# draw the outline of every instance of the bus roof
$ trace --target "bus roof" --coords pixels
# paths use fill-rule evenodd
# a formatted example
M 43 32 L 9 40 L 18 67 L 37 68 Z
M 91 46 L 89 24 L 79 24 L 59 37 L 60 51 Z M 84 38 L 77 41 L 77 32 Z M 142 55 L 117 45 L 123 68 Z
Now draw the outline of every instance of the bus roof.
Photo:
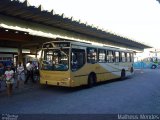
M 120 51 L 127 52 L 125 51 L 129 52 L 133 52 L 133 50 L 127 50 L 116 47 L 109 46 L 105 45 L 101 45 L 97 43 L 97 45 L 87 42 L 79 41 L 70 40 L 64 39 L 57 39 L 59 40 L 55 39 L 54 41 L 47 42 L 42 45 L 44 45 L 50 43 L 56 43 L 54 42 L 59 43 L 69 43 L 73 45 L 85 47 L 89 47 L 93 48 L 91 47 L 95 48 L 104 49 L 116 51 Z

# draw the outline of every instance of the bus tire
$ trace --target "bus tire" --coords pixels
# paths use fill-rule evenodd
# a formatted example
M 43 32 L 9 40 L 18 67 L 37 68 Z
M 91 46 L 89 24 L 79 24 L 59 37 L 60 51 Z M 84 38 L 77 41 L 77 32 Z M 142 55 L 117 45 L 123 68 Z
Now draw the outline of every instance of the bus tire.
M 156 65 L 152 65 L 151 67 L 152 69 L 156 69 L 157 66 Z
M 93 87 L 96 83 L 96 74 L 95 73 L 91 73 L 88 77 L 88 86 L 89 88 Z
M 121 71 L 121 80 L 124 80 L 126 76 L 126 73 L 124 69 Z

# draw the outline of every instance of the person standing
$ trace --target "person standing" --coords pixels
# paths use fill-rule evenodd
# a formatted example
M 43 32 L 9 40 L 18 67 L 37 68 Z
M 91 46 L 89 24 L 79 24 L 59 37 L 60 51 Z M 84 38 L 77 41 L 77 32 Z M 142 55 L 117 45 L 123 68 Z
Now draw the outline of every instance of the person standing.
M 22 64 L 21 63 L 20 61 L 19 64 L 17 67 L 17 83 L 16 88 L 19 88 L 20 81 L 23 80 L 24 80 L 24 68 Z
M 33 69 L 32 62 L 30 61 L 26 64 L 27 74 L 26 79 L 24 83 L 25 84 L 27 84 L 29 78 L 31 78 L 32 82 L 35 83 L 33 76 Z
M 12 95 L 12 91 L 14 80 L 14 72 L 15 71 L 11 70 L 11 66 L 7 66 L 7 69 L 4 74 L 6 79 L 7 88 L 7 92 L 8 96 L 11 96 Z

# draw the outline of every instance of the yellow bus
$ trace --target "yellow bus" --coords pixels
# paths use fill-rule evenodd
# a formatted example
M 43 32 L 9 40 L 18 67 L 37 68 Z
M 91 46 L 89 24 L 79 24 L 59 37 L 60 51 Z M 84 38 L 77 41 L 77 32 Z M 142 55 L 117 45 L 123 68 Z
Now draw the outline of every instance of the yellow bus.
M 124 50 L 116 48 L 104 46 L 99 46 L 88 43 L 81 42 L 69 40 L 59 38 L 54 41 L 44 43 L 42 47 L 41 61 L 40 64 L 41 65 L 40 72 L 40 84 L 52 85 L 56 86 L 77 87 L 75 86 L 87 85 L 90 87 L 94 86 L 97 82 L 99 82 L 113 79 L 120 78 L 124 79 L 124 78 L 133 74 L 134 74 L 133 63 L 133 51 Z

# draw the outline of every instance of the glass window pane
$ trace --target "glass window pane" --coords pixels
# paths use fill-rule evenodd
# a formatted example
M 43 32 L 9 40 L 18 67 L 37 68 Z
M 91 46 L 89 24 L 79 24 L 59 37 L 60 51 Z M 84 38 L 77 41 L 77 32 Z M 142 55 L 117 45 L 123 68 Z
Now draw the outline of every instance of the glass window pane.
M 78 70 L 79 69 L 84 65 L 86 60 L 85 57 L 85 50 L 81 49 L 72 49 L 71 58 L 71 70 L 74 71 Z
M 108 51 L 107 58 L 107 62 L 111 62 L 109 63 L 114 62 L 114 60 L 113 51 Z
M 119 57 L 119 52 L 115 52 L 115 62 L 119 62 L 120 56 Z
M 122 61 L 122 62 L 126 62 L 126 60 L 125 53 L 123 52 L 121 53 Z
M 69 49 L 61 49 L 63 50 L 56 49 L 52 49 L 50 50 L 44 50 L 44 57 L 42 65 L 42 69 L 48 70 L 61 71 L 68 70 L 69 66 L 68 63 L 69 65 Z
M 87 62 L 89 63 L 93 63 L 97 62 L 97 49 L 93 48 L 87 48 Z
M 105 57 L 106 53 L 105 55 L 105 50 L 98 50 L 98 54 L 100 54 L 98 56 L 99 60 L 97 61 L 101 62 L 105 62 Z

